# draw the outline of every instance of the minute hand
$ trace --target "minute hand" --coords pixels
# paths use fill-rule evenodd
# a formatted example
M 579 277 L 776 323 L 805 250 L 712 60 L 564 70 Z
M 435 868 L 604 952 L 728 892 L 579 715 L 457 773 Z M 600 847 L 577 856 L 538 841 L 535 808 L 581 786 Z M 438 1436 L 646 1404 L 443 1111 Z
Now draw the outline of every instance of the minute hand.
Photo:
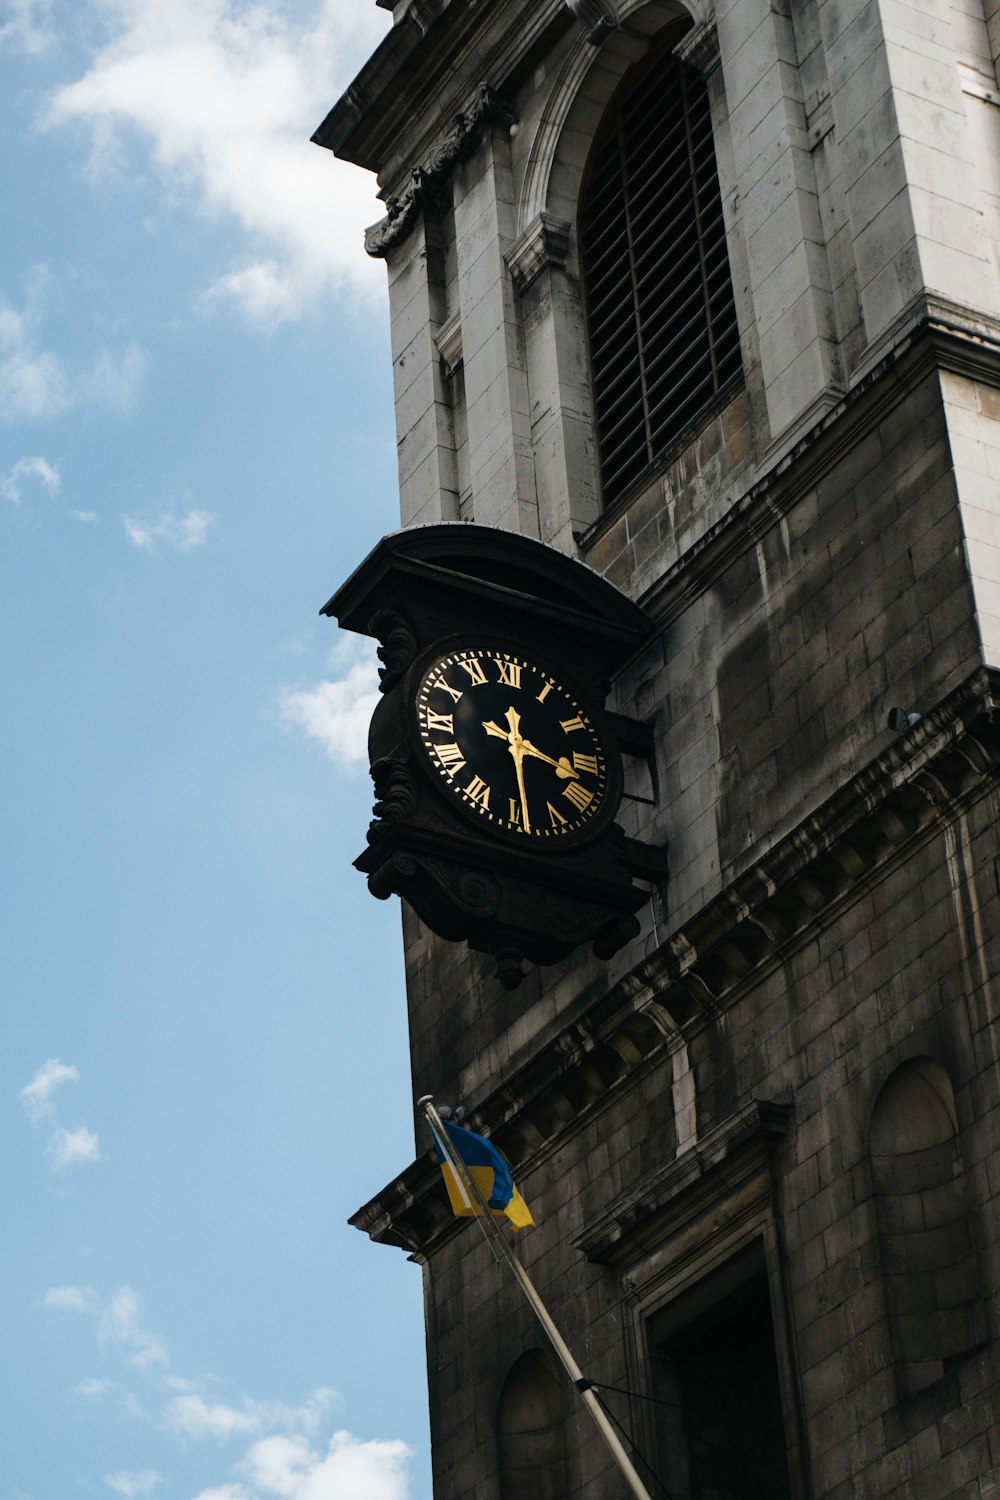
M 570 763 L 568 757 L 562 757 L 557 760 L 538 750 L 528 739 L 521 737 L 521 747 L 524 754 L 540 759 L 555 768 L 557 775 L 563 779 L 577 779 L 577 773 Z

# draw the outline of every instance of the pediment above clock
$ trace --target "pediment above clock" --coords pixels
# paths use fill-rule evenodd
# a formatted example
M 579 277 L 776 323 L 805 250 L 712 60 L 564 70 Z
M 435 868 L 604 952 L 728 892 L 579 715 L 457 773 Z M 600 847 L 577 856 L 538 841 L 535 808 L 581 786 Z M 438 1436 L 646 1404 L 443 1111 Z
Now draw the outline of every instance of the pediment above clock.
M 384 537 L 321 610 L 344 628 L 384 640 L 393 616 L 412 633 L 412 655 L 459 629 L 467 632 L 543 635 L 547 647 L 586 662 L 594 676 L 611 676 L 631 657 L 655 627 L 650 617 L 601 574 L 557 549 L 520 534 L 473 523 L 444 523 L 398 531 Z

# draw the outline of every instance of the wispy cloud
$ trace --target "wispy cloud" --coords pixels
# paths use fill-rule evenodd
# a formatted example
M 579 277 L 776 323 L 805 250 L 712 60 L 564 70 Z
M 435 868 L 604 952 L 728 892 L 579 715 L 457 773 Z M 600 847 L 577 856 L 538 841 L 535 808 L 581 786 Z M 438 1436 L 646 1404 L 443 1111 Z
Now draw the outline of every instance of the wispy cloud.
M 208 1403 L 201 1395 L 193 1394 L 175 1398 L 168 1406 L 164 1419 L 164 1425 L 177 1434 L 196 1440 L 208 1437 L 225 1440 L 235 1435 L 255 1433 L 260 1430 L 261 1420 L 257 1414 L 220 1403 Z
M 227 0 L 110 0 L 111 32 L 86 74 L 54 95 L 48 117 L 50 125 L 86 122 L 93 132 L 93 169 L 117 163 L 123 137 L 136 132 L 149 146 L 154 166 L 177 200 L 192 202 L 203 213 L 235 220 L 247 234 L 251 248 L 246 260 L 223 270 L 205 290 L 210 299 L 231 301 L 252 320 L 268 326 L 297 316 L 330 292 L 383 289 L 385 272 L 364 257 L 360 238 L 363 227 L 380 214 L 371 177 L 311 145 L 308 137 L 389 23 L 374 5 L 359 7 L 356 0 L 321 0 L 311 20 L 296 25 L 279 6 Z
M 123 414 L 135 407 L 147 366 L 147 356 L 134 340 L 118 351 L 103 348 L 89 361 L 70 368 L 62 356 L 43 345 L 40 335 L 46 292 L 53 278 L 44 266 L 34 268 L 27 277 L 26 303 L 20 311 L 0 296 L 0 420 L 6 423 L 52 418 L 72 408 L 96 407 Z
M 70 1167 L 86 1162 L 95 1162 L 101 1159 L 99 1136 L 83 1125 L 74 1130 L 59 1128 L 53 1132 L 46 1145 L 46 1155 L 54 1171 L 63 1171 Z
M 362 644 L 345 642 L 332 657 L 333 675 L 309 687 L 285 687 L 279 697 L 281 722 L 287 727 L 301 730 L 320 744 L 329 757 L 344 769 L 353 770 L 367 765 L 367 738 L 370 719 L 379 700 L 377 665 L 374 646 L 367 641 Z
M 37 1122 L 55 1113 L 51 1095 L 61 1085 L 67 1082 L 79 1080 L 79 1072 L 75 1066 L 63 1064 L 58 1058 L 50 1058 L 43 1063 L 30 1082 L 20 1090 L 18 1097 L 32 1120 Z
M 162 514 L 153 519 L 142 520 L 127 515 L 122 518 L 125 531 L 133 545 L 143 550 L 151 551 L 161 544 L 178 551 L 187 552 L 203 546 L 215 517 L 205 510 L 193 509 L 182 515 L 168 513 Z
M 58 1285 L 49 1289 L 42 1300 L 42 1306 L 51 1309 L 76 1312 L 88 1312 L 94 1310 L 97 1304 L 96 1296 L 92 1288 L 75 1285 Z
M 60 486 L 60 476 L 58 468 L 39 456 L 20 458 L 6 474 L 0 477 L 0 497 L 16 505 L 20 505 L 26 485 L 39 485 L 52 496 L 58 493 Z
M 239 1407 L 219 1402 L 210 1402 L 197 1393 L 176 1397 L 167 1405 L 162 1425 L 176 1434 L 192 1440 L 212 1438 L 224 1441 L 236 1436 L 253 1435 L 276 1427 L 288 1432 L 306 1434 L 315 1433 L 338 1397 L 331 1387 L 320 1387 L 300 1406 L 289 1406 L 279 1402 L 245 1399 Z
M 163 1477 L 151 1469 L 141 1470 L 122 1470 L 105 1475 L 105 1483 L 117 1494 L 123 1496 L 127 1500 L 134 1500 L 138 1497 L 151 1495 L 156 1488 L 164 1482 Z
M 141 1300 L 133 1289 L 127 1285 L 120 1288 L 105 1306 L 101 1314 L 100 1329 L 102 1338 L 121 1347 L 130 1363 L 140 1368 L 167 1363 L 167 1350 L 162 1340 L 144 1327 Z
M 45 50 L 54 38 L 49 24 L 50 14 L 50 0 L 5 0 L 4 8 L 8 18 L 0 23 L 0 51 L 6 50 L 17 53 L 37 54 Z

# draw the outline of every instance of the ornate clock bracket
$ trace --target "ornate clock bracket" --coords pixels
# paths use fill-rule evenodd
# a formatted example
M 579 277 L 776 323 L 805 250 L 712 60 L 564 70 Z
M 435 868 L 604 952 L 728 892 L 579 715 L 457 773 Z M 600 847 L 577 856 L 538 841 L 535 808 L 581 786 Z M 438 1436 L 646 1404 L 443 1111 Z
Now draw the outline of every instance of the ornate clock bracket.
M 396 533 L 384 538 L 321 612 L 379 641 L 381 699 L 371 720 L 369 748 L 375 800 L 367 847 L 355 862 L 376 897 L 402 896 L 437 935 L 492 955 L 500 984 L 513 989 L 523 977 L 523 963 L 555 963 L 585 943 L 606 960 L 639 932 L 637 913 L 666 874 L 666 850 L 628 838 L 613 820 L 621 794 L 621 755 L 652 759 L 651 727 L 603 708 L 610 681 L 652 632 L 653 622 L 607 580 L 563 553 L 520 535 L 482 526 L 445 524 Z M 466 718 L 455 706 L 464 687 L 473 703 Z M 492 779 L 493 803 L 481 791 Z

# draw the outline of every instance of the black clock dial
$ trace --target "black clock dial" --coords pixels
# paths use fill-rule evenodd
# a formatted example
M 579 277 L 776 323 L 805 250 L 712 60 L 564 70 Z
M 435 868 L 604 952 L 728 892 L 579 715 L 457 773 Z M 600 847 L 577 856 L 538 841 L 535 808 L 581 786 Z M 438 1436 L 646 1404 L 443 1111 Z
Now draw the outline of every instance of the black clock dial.
M 521 651 L 493 646 L 462 647 L 438 658 L 420 677 L 415 696 L 417 727 L 420 743 L 444 791 L 489 831 L 535 844 L 555 846 L 604 824 L 618 786 L 617 764 L 581 695 L 549 668 Z

